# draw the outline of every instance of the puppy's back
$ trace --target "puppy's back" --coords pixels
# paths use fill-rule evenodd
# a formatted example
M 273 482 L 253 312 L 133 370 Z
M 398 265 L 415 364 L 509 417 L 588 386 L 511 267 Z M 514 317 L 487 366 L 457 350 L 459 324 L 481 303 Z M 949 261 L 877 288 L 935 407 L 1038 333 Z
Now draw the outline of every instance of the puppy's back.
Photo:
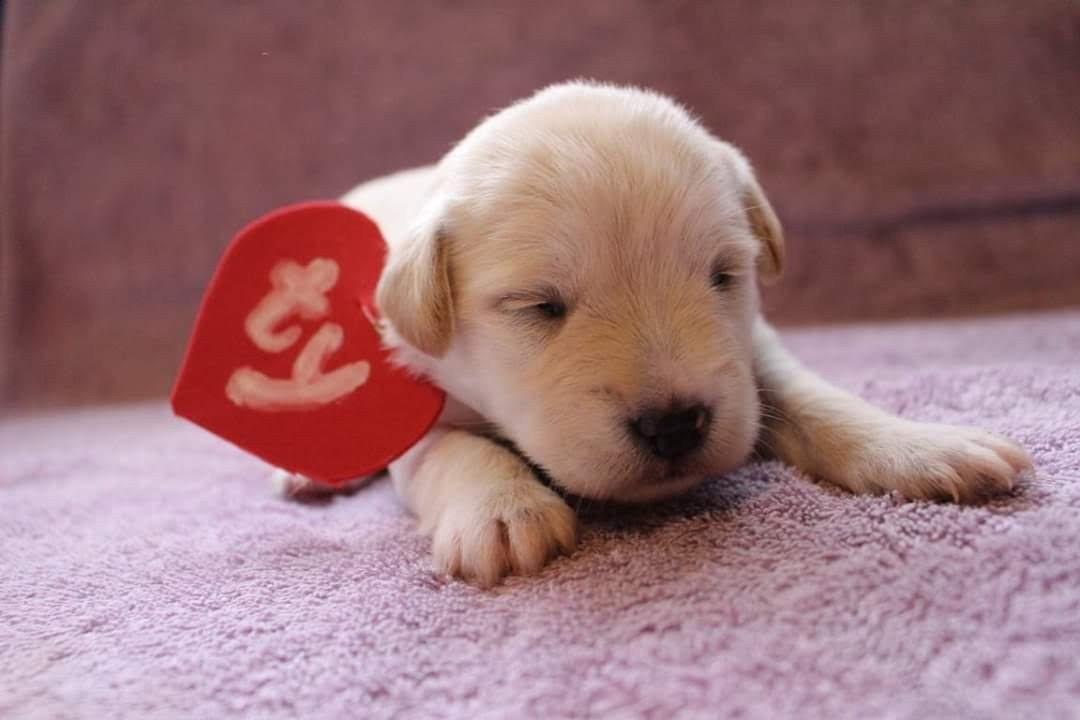
M 397 244 L 415 221 L 426 201 L 430 196 L 435 183 L 436 166 L 430 165 L 401 171 L 368 181 L 354 188 L 341 198 L 344 204 L 367 214 L 375 220 L 391 247 Z

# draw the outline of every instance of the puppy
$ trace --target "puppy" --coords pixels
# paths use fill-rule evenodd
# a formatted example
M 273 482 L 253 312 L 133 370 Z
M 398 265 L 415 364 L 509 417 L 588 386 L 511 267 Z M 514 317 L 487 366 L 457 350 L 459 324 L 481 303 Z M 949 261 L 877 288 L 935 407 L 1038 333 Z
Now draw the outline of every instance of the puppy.
M 435 166 L 412 170 L 359 186 L 343 200 L 377 219 L 392 249 L 377 294 L 387 342 L 400 362 L 445 388 L 450 399 L 439 425 L 389 468 L 395 487 L 432 539 L 436 569 L 489 587 L 508 573 L 535 573 L 552 557 L 575 546 L 575 515 L 561 494 L 604 500 L 649 501 L 674 495 L 743 464 L 756 448 L 851 491 L 961 501 L 1008 490 L 1031 461 L 1019 445 L 983 430 L 918 423 L 889 415 L 826 383 L 790 356 L 760 313 L 758 284 L 778 280 L 784 265 L 784 239 L 780 224 L 746 159 L 734 147 L 713 137 L 679 105 L 651 91 L 585 83 L 552 86 L 482 122 Z

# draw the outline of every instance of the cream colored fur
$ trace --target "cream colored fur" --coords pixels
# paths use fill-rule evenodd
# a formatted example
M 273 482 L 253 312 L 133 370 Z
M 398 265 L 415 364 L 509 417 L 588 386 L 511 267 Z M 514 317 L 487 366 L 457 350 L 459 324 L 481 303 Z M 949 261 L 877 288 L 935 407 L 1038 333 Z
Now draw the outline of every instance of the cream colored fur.
M 524 458 L 545 469 L 558 489 L 587 498 L 645 501 L 668 496 L 741 465 L 757 445 L 800 468 L 856 492 L 899 491 L 910 497 L 967 499 L 1008 489 L 1029 461 L 1023 450 L 1008 440 L 979 430 L 917 423 L 893 417 L 825 383 L 791 358 L 759 313 L 757 282 L 776 280 L 785 262 L 782 229 L 749 165 L 735 148 L 712 137 L 680 107 L 660 95 L 635 89 L 575 83 L 551 87 L 485 120 L 436 166 L 407 171 L 359 186 L 343 200 L 377 219 L 392 249 L 377 296 L 398 361 L 435 379 L 452 397 L 439 426 L 389 469 L 398 491 L 432 539 L 436 568 L 489 586 L 508 573 L 533 573 L 554 555 L 574 548 L 575 515 L 558 493 L 541 483 Z M 645 409 L 683 398 L 701 402 L 712 414 L 701 449 L 676 461 L 653 457 L 634 443 L 627 424 Z M 544 314 L 552 302 L 566 305 L 562 318 Z M 720 270 L 731 279 L 718 289 L 710 278 Z M 518 453 L 491 439 L 493 435 L 513 442 Z

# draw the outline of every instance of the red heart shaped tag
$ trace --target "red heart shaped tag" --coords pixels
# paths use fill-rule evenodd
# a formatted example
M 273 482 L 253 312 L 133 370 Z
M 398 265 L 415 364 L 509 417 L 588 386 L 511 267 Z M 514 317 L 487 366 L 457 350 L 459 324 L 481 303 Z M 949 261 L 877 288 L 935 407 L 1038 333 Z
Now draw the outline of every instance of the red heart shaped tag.
M 172 395 L 173 411 L 278 467 L 332 484 L 380 471 L 419 440 L 435 422 L 444 404 L 445 392 L 391 363 L 374 324 L 374 293 L 386 255 L 386 245 L 376 225 L 368 217 L 335 201 L 303 203 L 278 210 L 246 226 L 229 245 L 204 297 L 181 371 Z

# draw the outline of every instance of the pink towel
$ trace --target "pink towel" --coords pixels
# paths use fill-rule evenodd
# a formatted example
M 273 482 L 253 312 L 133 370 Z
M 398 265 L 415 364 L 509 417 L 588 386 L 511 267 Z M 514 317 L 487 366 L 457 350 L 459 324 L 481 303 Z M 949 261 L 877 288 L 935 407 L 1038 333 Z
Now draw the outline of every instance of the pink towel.
M 491 593 L 435 577 L 429 569 L 428 547 L 384 480 L 324 504 L 289 503 L 270 492 L 266 466 L 154 405 L 9 418 L 0 427 L 0 718 L 172 718 L 608 717 L 686 718 L 1075 718 L 1080 705 L 1080 311 L 1002 319 L 807 330 L 790 335 L 794 350 L 826 376 L 909 418 L 978 424 L 1011 435 L 1031 449 L 1038 469 L 1014 494 L 981 507 L 907 502 L 898 497 L 853 497 L 776 463 L 756 463 L 673 502 L 626 511 L 602 510 L 584 519 L 581 548 L 535 577 L 513 579 Z

